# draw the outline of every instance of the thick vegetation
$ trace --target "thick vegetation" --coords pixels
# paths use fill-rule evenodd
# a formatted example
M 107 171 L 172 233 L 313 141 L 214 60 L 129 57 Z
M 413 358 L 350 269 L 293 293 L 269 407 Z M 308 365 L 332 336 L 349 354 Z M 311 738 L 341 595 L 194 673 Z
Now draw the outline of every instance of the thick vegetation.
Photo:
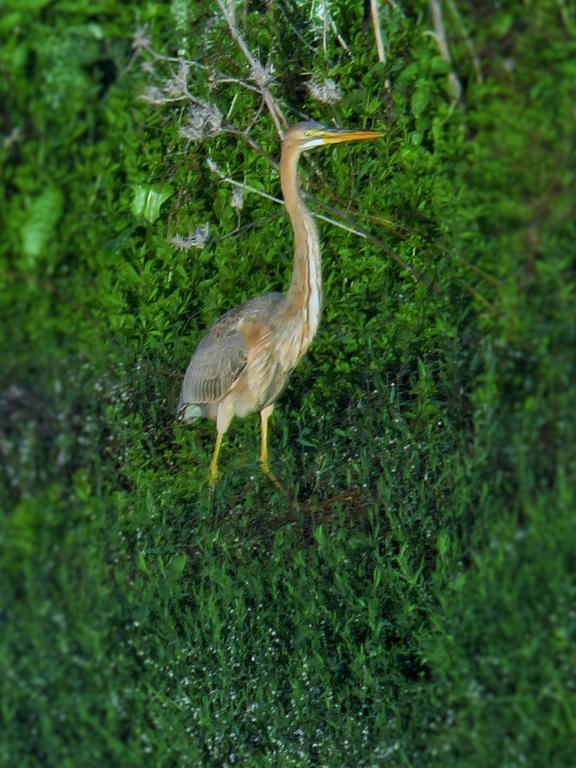
M 236 7 L 185 0 L 158 2 L 6 0 L 0 26 L 1 291 L 0 366 L 1 764 L 9 766 L 426 766 L 570 766 L 576 739 L 575 298 L 574 100 L 576 21 L 564 0 L 383 2 L 377 19 L 362 2 L 246 2 Z M 281 206 L 258 192 L 278 196 L 278 127 L 286 118 L 384 130 L 381 142 L 318 150 L 301 163 L 310 205 L 330 220 L 319 222 L 324 249 L 325 309 L 319 336 L 294 375 L 271 421 L 271 464 L 293 498 L 281 496 L 258 472 L 257 419 L 235 420 L 221 454 L 222 479 L 211 499 L 206 476 L 215 432 L 208 422 L 186 430 L 172 421 L 181 377 L 204 328 L 226 310 L 261 292 L 286 289 L 291 267 L 290 229 Z

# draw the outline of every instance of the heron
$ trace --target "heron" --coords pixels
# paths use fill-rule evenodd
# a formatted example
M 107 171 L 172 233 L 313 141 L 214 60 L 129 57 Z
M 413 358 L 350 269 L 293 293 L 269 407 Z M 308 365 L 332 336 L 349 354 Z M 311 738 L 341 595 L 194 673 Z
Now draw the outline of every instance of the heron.
M 177 420 L 190 423 L 204 417 L 215 422 L 217 435 L 210 465 L 210 484 L 213 489 L 219 475 L 219 459 L 223 438 L 234 417 L 244 417 L 257 412 L 260 416 L 260 466 L 264 475 L 282 490 L 281 485 L 270 468 L 268 453 L 268 423 L 276 401 L 284 389 L 292 372 L 309 347 L 318 329 L 322 305 L 321 253 L 319 235 L 312 215 L 302 199 L 298 179 L 298 162 L 303 152 L 317 147 L 346 142 L 378 139 L 383 133 L 369 130 L 348 130 L 323 126 L 313 121 L 305 121 L 290 127 L 283 138 L 280 165 L 280 180 L 286 211 L 292 225 L 294 242 L 293 270 L 288 293 L 271 292 L 254 298 L 224 314 L 210 329 L 201 341 L 192 356 L 186 371 L 177 408 Z

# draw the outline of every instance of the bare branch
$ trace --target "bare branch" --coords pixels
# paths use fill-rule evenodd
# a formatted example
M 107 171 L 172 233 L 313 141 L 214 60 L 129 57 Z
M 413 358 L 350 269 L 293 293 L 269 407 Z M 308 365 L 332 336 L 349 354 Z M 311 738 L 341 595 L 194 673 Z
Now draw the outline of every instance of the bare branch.
M 429 5 L 433 19 L 434 31 L 433 35 L 436 41 L 441 58 L 451 67 L 451 71 L 448 76 L 452 97 L 455 102 L 459 102 L 462 94 L 462 88 L 460 80 L 454 70 L 448 45 L 440 0 L 429 0 Z
M 312 211 L 314 217 L 368 241 L 382 250 L 417 282 L 426 284 L 425 280 L 391 248 L 383 241 L 355 225 L 351 226 L 346 224 L 342 221 L 323 214 Z M 208 159 L 208 166 L 211 171 L 219 176 L 221 180 L 247 192 L 251 192 L 280 205 L 284 205 L 284 201 L 249 185 L 231 178 L 224 173 L 214 161 Z M 329 207 L 318 201 L 314 196 L 308 193 L 304 196 L 327 209 Z M 336 215 L 346 217 L 346 213 L 340 209 L 330 208 Z
M 156 60 L 162 62 L 179 64 L 179 66 L 184 65 L 204 70 L 208 72 L 208 79 L 210 86 L 215 87 L 222 83 L 227 84 L 236 84 L 243 88 L 256 93 L 261 93 L 260 89 L 256 86 L 240 78 L 236 78 L 225 74 L 215 69 L 197 61 L 186 59 L 182 57 L 177 57 L 167 56 L 160 53 L 149 47 L 145 51 Z
M 566 7 L 566 3 L 565 0 L 557 0 L 557 4 L 559 9 L 559 13 L 562 20 L 564 26 L 567 31 L 570 31 L 572 24 L 570 17 L 570 13 Z
M 214 173 L 219 176 L 221 180 L 245 191 L 251 192 L 281 205 L 284 204 L 283 200 L 275 197 L 261 190 L 255 188 L 243 182 L 238 181 L 226 175 L 213 160 L 209 159 L 208 164 L 209 169 Z
M 278 135 L 283 139 L 284 131 L 283 126 L 287 125 L 286 119 L 279 107 L 276 103 L 267 85 L 271 78 L 271 72 L 253 57 L 245 41 L 240 32 L 236 23 L 234 11 L 234 5 L 232 1 L 226 5 L 224 0 L 216 0 L 218 6 L 222 12 L 232 36 L 238 45 L 248 62 L 250 67 L 252 78 L 258 87 L 263 97 L 276 128 Z
M 385 63 L 386 57 L 384 47 L 380 25 L 380 21 L 378 4 L 378 0 L 370 0 L 371 16 L 379 62 Z
M 386 62 L 386 54 L 381 30 L 378 0 L 370 0 L 372 22 L 379 62 L 384 63 Z M 390 82 L 387 77 L 384 81 L 384 86 L 388 91 L 390 88 Z
M 256 142 L 247 132 L 240 129 L 230 123 L 223 122 L 223 132 L 239 137 L 259 155 L 265 158 L 274 168 L 279 169 L 279 163 Z
M 447 0 L 448 7 L 459 27 L 465 43 L 469 51 L 476 77 L 476 81 L 479 85 L 483 83 L 483 75 L 479 58 L 474 47 L 474 45 L 465 27 L 463 20 L 456 4 L 455 0 Z

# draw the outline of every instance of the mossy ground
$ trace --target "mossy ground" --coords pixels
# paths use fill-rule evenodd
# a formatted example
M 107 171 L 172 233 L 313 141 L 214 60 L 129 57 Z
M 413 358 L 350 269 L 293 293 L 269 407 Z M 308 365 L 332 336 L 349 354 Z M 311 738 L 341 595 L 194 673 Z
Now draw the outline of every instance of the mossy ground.
M 172 422 L 181 376 L 203 329 L 229 308 L 260 292 L 286 288 L 291 264 L 290 229 L 280 206 L 245 191 L 242 209 L 231 206 L 231 188 L 206 166 L 209 157 L 228 177 L 277 195 L 277 135 L 259 93 L 215 74 L 250 83 L 250 72 L 217 7 L 186 0 L 141 4 L 11 0 L 0 23 L 2 230 L 0 413 L 2 470 L 0 649 L 0 762 L 10 766 L 479 766 L 572 766 L 576 734 L 575 299 L 574 98 L 576 26 L 567 2 L 443 3 L 446 32 L 463 96 L 454 104 L 449 67 L 438 53 L 427 3 L 381 4 L 387 61 L 378 64 L 372 29 L 361 2 L 327 3 L 337 31 L 300 3 L 243 4 L 236 23 L 254 57 L 275 68 L 269 90 L 292 123 L 304 117 L 386 131 L 381 142 L 319 151 L 302 163 L 305 186 L 332 219 L 349 214 L 366 239 L 321 222 L 325 279 L 324 320 L 313 348 L 295 373 L 272 419 L 271 464 L 297 504 L 276 492 L 258 473 L 256 418 L 233 422 L 221 458 L 222 479 L 211 500 L 206 478 L 214 434 L 210 423 L 185 431 Z M 201 143 L 182 136 L 191 99 L 165 101 L 179 64 L 164 57 L 192 59 L 187 84 L 191 96 L 217 106 L 224 123 Z M 313 101 L 305 82 L 333 78 L 342 93 L 334 105 Z M 210 234 L 202 250 L 174 246 L 203 224 Z

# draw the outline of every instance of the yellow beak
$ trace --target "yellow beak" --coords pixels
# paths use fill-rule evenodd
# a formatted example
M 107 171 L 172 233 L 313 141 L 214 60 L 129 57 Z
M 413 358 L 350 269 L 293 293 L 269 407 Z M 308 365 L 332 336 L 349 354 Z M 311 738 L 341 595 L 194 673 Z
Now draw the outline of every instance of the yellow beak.
M 384 133 L 376 131 L 360 130 L 332 129 L 318 130 L 318 138 L 322 139 L 323 143 L 329 144 L 354 141 L 369 140 L 376 139 L 384 136 Z

